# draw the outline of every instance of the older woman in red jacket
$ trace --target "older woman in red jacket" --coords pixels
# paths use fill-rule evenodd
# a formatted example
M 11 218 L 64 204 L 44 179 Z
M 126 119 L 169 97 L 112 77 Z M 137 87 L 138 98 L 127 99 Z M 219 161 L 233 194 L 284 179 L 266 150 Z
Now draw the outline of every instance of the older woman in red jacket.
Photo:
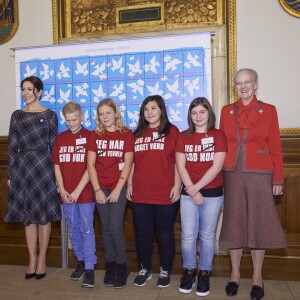
M 258 300 L 264 297 L 264 289 L 262 277 L 262 271 L 265 249 L 285 248 L 287 244 L 283 230 L 279 221 L 273 195 L 281 195 L 283 191 L 283 164 L 278 119 L 276 109 L 273 105 L 267 104 L 257 100 L 255 94 L 258 84 L 258 76 L 255 70 L 249 69 L 240 69 L 234 77 L 234 82 L 239 99 L 237 102 L 224 106 L 221 113 L 220 130 L 224 132 L 227 140 L 228 152 L 223 166 L 224 174 L 224 209 L 223 222 L 220 237 L 220 245 L 229 248 L 232 268 L 231 278 L 226 287 L 226 292 L 229 297 L 237 294 L 240 277 L 240 264 L 243 248 L 247 247 L 251 249 L 253 268 L 251 299 Z

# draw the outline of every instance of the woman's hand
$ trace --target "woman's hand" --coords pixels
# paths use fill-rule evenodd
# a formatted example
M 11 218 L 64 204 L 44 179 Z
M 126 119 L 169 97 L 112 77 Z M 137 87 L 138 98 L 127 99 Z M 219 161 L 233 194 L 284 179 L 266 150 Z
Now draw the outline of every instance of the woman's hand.
M 7 180 L 8 189 L 9 187 L 10 189 L 10 186 L 11 180 Z
M 283 186 L 274 185 L 273 188 L 273 195 L 282 195 L 283 193 Z

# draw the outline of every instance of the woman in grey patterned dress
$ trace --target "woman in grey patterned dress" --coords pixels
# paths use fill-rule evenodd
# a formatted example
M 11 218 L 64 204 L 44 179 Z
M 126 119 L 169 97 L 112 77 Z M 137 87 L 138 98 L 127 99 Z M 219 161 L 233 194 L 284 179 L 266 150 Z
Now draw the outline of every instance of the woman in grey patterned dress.
M 57 133 L 58 123 L 56 114 L 52 111 L 47 109 L 41 105 L 39 100 L 43 91 L 43 82 L 37 77 L 31 76 L 24 79 L 21 83 L 22 95 L 26 104 L 23 110 L 16 110 L 11 117 L 9 133 L 8 166 L 8 178 L 9 194 L 7 212 L 5 219 L 8 222 L 19 222 L 25 225 L 25 232 L 29 256 L 29 264 L 25 278 L 28 279 L 32 278 L 41 279 L 46 275 L 46 253 L 50 236 L 51 228 L 51 222 L 60 220 L 60 210 L 56 185 L 50 151 L 54 143 Z M 37 255 L 37 241 L 39 241 L 39 255 Z

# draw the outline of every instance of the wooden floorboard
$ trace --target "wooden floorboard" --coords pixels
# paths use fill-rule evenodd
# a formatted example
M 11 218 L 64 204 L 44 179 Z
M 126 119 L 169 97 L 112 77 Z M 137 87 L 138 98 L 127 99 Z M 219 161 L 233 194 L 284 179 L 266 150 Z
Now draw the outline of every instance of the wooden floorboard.
M 263 270 L 263 275 L 265 279 L 272 280 L 283 280 L 300 281 L 300 257 L 283 257 L 271 255 L 266 255 Z M 28 257 L 27 248 L 21 245 L 0 245 L 0 265 L 15 265 L 26 266 L 28 262 Z M 220 277 L 230 277 L 230 260 L 228 255 L 215 255 L 214 262 L 213 276 Z M 61 251 L 61 247 L 49 247 L 47 255 L 47 266 L 52 267 L 62 267 Z M 252 272 L 251 256 L 247 252 L 242 256 L 241 269 L 241 278 L 251 278 Z M 127 252 L 129 269 L 133 272 L 137 272 L 138 270 L 136 253 L 133 251 Z M 181 274 L 182 270 L 181 257 L 179 252 L 175 256 L 173 272 L 175 274 Z M 102 270 L 104 269 L 103 253 L 101 250 L 97 250 L 98 262 L 95 269 Z M 157 252 L 153 253 L 153 272 L 159 273 L 159 265 Z M 69 267 L 72 268 L 76 266 L 76 260 L 71 250 L 69 250 Z

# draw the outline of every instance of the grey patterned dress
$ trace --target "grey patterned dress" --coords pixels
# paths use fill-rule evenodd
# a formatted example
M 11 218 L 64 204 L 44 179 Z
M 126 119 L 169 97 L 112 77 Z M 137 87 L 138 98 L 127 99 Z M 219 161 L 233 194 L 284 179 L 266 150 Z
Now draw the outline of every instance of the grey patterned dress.
M 25 225 L 36 224 L 46 224 L 49 222 L 58 221 L 61 217 L 53 166 L 50 151 L 54 143 L 57 133 L 58 120 L 55 112 L 48 110 L 41 112 L 25 112 L 21 110 L 16 110 L 11 117 L 9 136 L 9 144 L 8 153 L 9 157 L 8 176 L 10 183 L 7 212 L 5 219 L 8 222 L 20 222 Z

